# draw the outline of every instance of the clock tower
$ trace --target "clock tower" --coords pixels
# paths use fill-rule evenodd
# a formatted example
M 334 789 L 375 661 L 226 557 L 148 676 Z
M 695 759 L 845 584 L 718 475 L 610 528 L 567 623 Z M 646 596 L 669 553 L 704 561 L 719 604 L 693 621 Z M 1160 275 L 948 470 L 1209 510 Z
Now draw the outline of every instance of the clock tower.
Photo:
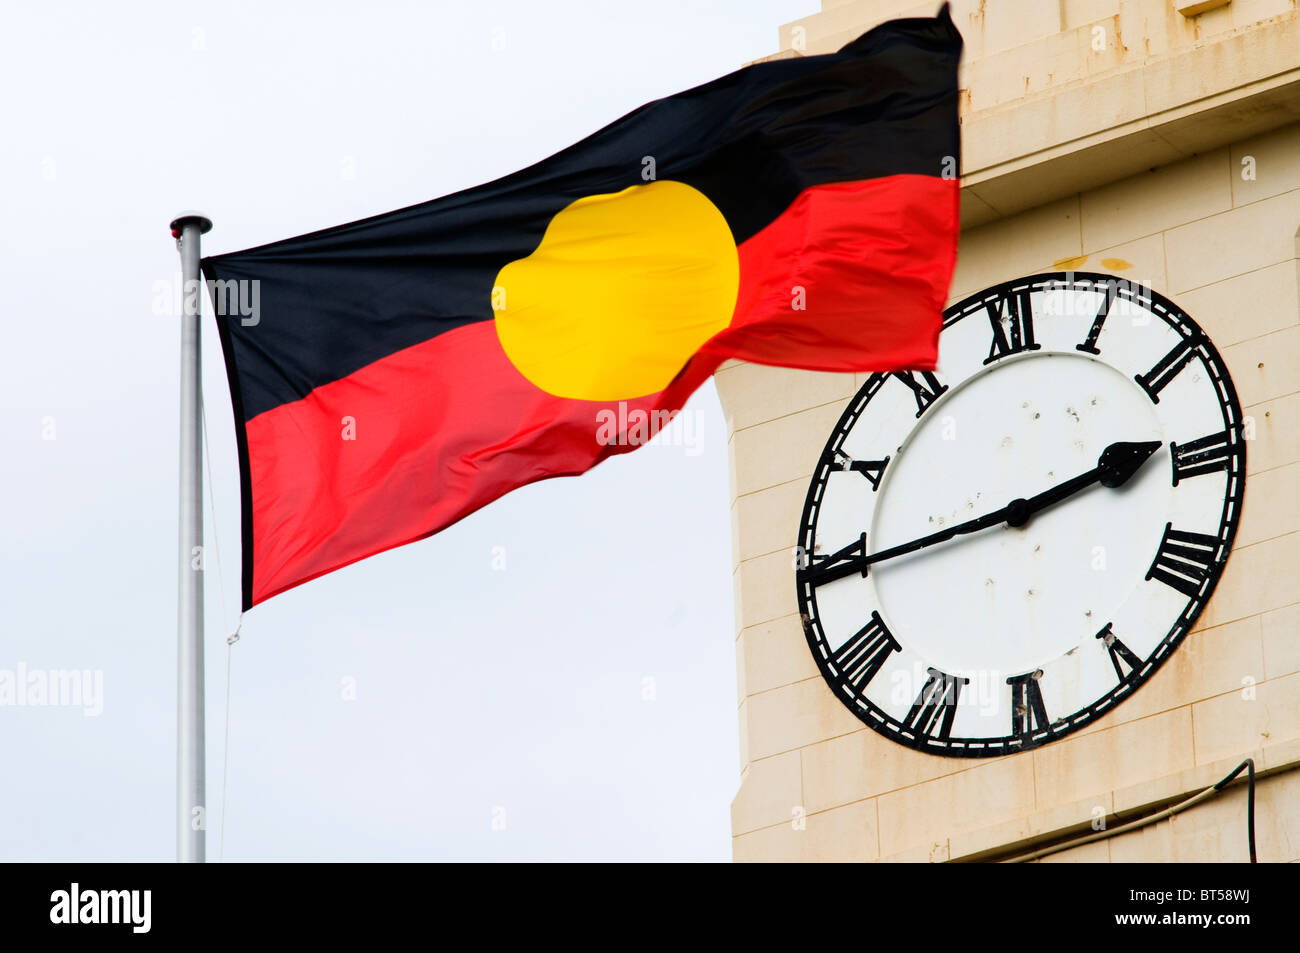
M 1300 15 L 1295 0 L 1060 0 L 955 0 L 951 14 L 966 43 L 962 69 L 962 241 L 934 374 L 823 374 L 728 362 L 715 377 L 729 425 L 742 780 L 731 810 L 735 860 L 972 861 L 1247 861 L 1252 837 L 1261 862 L 1300 860 L 1300 174 Z M 938 0 L 824 0 L 821 12 L 780 28 L 781 58 L 830 52 L 883 20 L 934 14 Z M 1198 799 L 1250 758 L 1253 768 Z M 1247 831 L 1247 797 L 1254 793 L 1255 828 Z

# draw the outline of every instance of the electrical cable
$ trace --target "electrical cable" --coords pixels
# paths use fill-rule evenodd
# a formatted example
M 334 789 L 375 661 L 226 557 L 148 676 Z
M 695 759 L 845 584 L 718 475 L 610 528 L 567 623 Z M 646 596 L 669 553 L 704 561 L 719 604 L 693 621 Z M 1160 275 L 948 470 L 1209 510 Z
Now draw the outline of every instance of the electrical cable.
M 1217 794 L 1227 786 L 1244 770 L 1248 770 L 1247 801 L 1247 828 L 1250 863 L 1257 863 L 1255 836 L 1255 768 L 1253 759 L 1247 758 L 1223 779 L 1181 802 L 1149 816 L 1135 820 L 1112 829 L 1100 831 L 1010 858 L 1007 863 L 1021 863 L 1036 860 L 1049 855 L 1125 833 L 1130 832 L 1168 818 Z

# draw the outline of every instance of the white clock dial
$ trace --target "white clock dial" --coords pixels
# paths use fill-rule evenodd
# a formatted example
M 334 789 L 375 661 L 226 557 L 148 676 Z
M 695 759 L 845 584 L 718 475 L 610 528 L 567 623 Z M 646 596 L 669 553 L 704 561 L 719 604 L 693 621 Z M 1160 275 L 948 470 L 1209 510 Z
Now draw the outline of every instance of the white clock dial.
M 810 648 L 833 693 L 869 726 L 901 743 L 934 753 L 968 756 L 1001 755 L 1051 741 L 1099 717 L 1141 685 L 1176 647 L 1208 599 L 1228 556 L 1239 516 L 1245 477 L 1244 424 L 1234 389 L 1219 354 L 1199 327 L 1170 301 L 1144 287 L 1101 274 L 1057 273 L 1019 279 L 971 296 L 946 312 L 936 373 L 874 374 L 857 393 L 829 438 L 809 489 L 799 532 L 797 596 Z

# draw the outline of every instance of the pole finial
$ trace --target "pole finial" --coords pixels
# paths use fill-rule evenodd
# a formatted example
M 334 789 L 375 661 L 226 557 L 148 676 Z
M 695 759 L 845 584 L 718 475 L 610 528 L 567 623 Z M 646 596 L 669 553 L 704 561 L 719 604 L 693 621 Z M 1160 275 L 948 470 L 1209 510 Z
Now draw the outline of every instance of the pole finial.
M 192 210 L 187 210 L 178 214 L 169 224 L 175 237 L 186 224 L 197 224 L 200 230 L 200 234 L 205 234 L 213 228 L 212 220 L 199 212 Z

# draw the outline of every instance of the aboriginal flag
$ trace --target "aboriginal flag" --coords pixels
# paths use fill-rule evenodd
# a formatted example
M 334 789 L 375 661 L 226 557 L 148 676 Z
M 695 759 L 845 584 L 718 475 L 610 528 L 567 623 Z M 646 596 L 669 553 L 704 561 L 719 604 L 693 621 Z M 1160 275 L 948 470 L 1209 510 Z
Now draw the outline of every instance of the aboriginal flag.
M 763 62 L 640 108 L 567 149 L 503 179 L 409 208 L 201 262 L 214 302 L 234 408 L 241 469 L 244 608 L 356 560 L 437 532 L 515 488 L 544 478 L 577 474 L 648 439 L 646 424 L 673 412 L 726 358 L 825 371 L 932 370 L 959 232 L 957 65 L 962 42 L 944 6 L 938 17 L 889 21 L 832 54 Z

